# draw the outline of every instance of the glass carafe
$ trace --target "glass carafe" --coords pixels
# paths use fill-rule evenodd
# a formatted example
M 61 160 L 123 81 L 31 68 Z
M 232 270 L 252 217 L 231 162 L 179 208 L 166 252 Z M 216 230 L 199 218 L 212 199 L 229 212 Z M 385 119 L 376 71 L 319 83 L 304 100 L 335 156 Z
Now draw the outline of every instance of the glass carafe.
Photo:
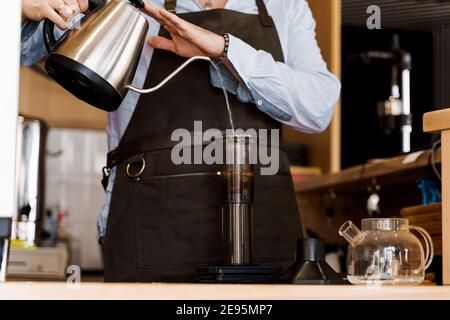
M 410 225 L 407 219 L 393 218 L 383 218 L 379 219 L 363 219 L 360 230 L 350 221 L 345 222 L 338 231 L 349 243 L 347 255 L 347 279 L 353 284 L 420 284 L 424 279 L 425 270 L 431 265 L 433 257 L 433 244 L 430 236 L 427 231 L 422 228 Z M 409 230 L 416 230 L 425 240 L 425 251 L 419 239 Z

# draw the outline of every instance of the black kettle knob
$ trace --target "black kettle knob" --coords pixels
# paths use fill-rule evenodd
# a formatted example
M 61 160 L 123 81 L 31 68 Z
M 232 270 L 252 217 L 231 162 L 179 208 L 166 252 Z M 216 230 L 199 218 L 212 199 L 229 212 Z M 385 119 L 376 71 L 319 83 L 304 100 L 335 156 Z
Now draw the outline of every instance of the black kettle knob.
M 129 2 L 135 6 L 137 8 L 144 8 L 145 4 L 143 0 L 129 0 Z

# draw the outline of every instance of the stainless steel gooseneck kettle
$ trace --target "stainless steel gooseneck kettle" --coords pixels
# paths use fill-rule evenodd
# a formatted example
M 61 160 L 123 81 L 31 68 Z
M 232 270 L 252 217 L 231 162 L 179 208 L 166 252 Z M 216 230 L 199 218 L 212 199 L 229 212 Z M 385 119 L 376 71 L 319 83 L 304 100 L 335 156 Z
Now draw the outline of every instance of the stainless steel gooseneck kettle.
M 60 39 L 56 40 L 54 34 L 54 24 L 49 20 L 44 21 L 44 36 L 45 44 L 49 53 L 45 63 L 45 68 L 48 74 L 58 83 L 68 91 L 81 100 L 93 106 L 106 111 L 114 111 L 118 109 L 129 89 L 141 93 L 149 93 L 159 89 L 181 70 L 194 60 L 211 60 L 207 57 L 194 57 L 188 60 L 158 85 L 150 89 L 138 89 L 131 86 L 141 53 L 145 44 L 149 25 L 146 16 L 139 9 L 144 7 L 144 2 L 140 0 L 109 0 L 99 5 L 97 1 L 90 0 L 89 5 L 89 11 L 74 28 L 67 31 Z

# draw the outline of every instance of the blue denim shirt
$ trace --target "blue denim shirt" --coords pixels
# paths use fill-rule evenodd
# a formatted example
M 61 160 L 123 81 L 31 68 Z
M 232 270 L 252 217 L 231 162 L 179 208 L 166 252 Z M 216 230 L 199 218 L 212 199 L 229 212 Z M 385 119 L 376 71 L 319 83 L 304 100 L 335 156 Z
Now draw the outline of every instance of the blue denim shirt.
M 328 69 L 323 59 L 315 37 L 315 22 L 306 0 L 265 0 L 266 6 L 276 25 L 285 58 L 285 63 L 276 62 L 271 54 L 254 48 L 231 34 L 228 54 L 228 58 L 244 83 L 237 82 L 227 71 L 223 70 L 225 86 L 228 91 L 237 96 L 240 101 L 254 103 L 257 108 L 279 121 L 306 133 L 314 133 L 322 131 L 327 127 L 331 119 L 333 110 L 340 93 L 340 82 Z M 107 130 L 109 149 L 115 149 L 129 122 L 140 95 L 129 91 L 119 110 L 108 114 L 108 126 Z M 42 37 L 42 23 L 27 22 L 22 29 L 21 60 L 23 65 L 31 65 L 46 54 Z M 137 87 L 142 87 L 152 58 L 153 48 L 145 45 L 133 83 Z M 105 203 L 98 221 L 99 236 L 104 235 L 116 170 L 112 170 L 106 194 Z M 252 14 L 259 14 L 255 1 L 241 0 L 227 0 L 226 9 Z M 177 9 L 178 13 L 193 12 L 204 10 L 197 0 L 178 0 Z M 148 36 L 158 35 L 160 26 L 155 20 L 148 18 L 150 25 Z M 221 89 L 220 80 L 215 70 L 211 68 L 211 84 Z M 154 4 L 163 7 L 164 0 L 150 0 Z

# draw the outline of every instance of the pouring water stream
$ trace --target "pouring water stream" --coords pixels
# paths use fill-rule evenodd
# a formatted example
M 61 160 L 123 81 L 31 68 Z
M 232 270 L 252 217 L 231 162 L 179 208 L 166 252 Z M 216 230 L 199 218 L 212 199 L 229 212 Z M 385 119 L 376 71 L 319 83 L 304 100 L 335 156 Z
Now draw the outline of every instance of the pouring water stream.
M 214 67 L 218 75 L 221 85 L 224 95 L 227 109 L 229 120 L 233 135 L 234 135 L 235 131 L 235 129 L 233 117 L 232 112 L 229 101 L 228 93 L 225 88 L 223 76 L 218 65 L 215 63 L 211 61 L 211 63 Z

